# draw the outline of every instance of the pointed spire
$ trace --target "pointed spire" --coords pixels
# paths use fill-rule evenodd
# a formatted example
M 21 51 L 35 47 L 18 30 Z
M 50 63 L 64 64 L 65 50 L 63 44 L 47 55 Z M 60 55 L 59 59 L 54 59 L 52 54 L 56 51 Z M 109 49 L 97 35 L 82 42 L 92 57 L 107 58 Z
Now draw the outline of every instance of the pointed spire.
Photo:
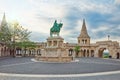
M 79 37 L 84 38 L 90 38 L 87 32 L 85 21 L 85 19 L 83 19 L 83 23 L 80 35 L 79 36 Z
M 5 13 L 4 11 L 3 20 L 5 20 L 6 22 L 6 18 Z
M 7 25 L 6 16 L 5 15 L 5 11 L 2 19 L 1 26 L 1 27 L 5 25 Z

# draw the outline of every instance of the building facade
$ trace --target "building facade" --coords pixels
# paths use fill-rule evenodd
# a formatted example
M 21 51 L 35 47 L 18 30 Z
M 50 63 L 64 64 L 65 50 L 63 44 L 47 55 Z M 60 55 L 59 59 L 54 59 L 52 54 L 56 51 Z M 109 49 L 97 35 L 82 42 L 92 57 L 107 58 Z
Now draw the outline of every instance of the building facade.
M 68 56 L 72 50 L 72 53 L 73 57 L 96 57 L 103 58 L 104 56 L 103 54 L 104 50 L 108 50 L 109 52 L 109 57 L 112 58 L 118 58 L 119 60 L 120 56 L 120 47 L 118 42 L 116 41 L 107 40 L 105 41 L 99 41 L 95 43 L 91 43 L 90 40 L 91 40 L 89 35 L 87 31 L 85 20 L 83 20 L 82 28 L 79 36 L 77 37 L 78 43 L 64 43 L 64 42 L 63 40 L 61 44 L 62 48 L 63 48 L 67 50 L 66 54 L 67 52 Z M 54 45 L 58 45 L 57 42 L 54 41 L 54 39 L 50 40 L 52 39 L 48 40 L 47 38 L 47 41 L 46 46 L 43 47 L 46 48 L 47 46 Z M 75 49 L 76 46 L 80 46 L 80 50 L 79 53 L 75 53 L 74 49 Z
M 41 55 L 45 55 L 42 53 L 43 49 L 47 49 L 46 50 L 50 49 L 51 46 L 57 46 L 57 47 L 61 46 L 63 51 L 64 51 L 65 55 L 77 57 L 98 57 L 102 58 L 103 57 L 103 53 L 106 48 L 109 52 L 109 56 L 113 58 L 120 58 L 120 47 L 118 42 L 116 41 L 106 40 L 108 41 L 99 41 L 95 43 L 91 43 L 90 41 L 91 39 L 87 31 L 87 29 L 86 24 L 84 19 L 83 21 L 82 28 L 80 34 L 77 38 L 78 42 L 76 43 L 64 43 L 64 38 L 60 38 L 59 36 L 59 39 L 55 38 L 47 38 L 47 42 L 42 42 L 36 43 L 37 47 L 33 49 L 30 49 L 30 48 L 25 51 L 25 50 L 18 48 L 17 47 L 15 52 L 17 57 L 17 55 L 24 56 L 30 56 Z M 1 41 L 0 42 L 0 57 L 7 56 L 11 56 L 13 55 L 12 52 L 11 53 L 9 49 L 6 44 Z M 1 29 L 1 27 L 7 24 L 6 17 L 5 19 L 5 14 L 4 14 L 0 27 L 0 31 Z M 80 50 L 79 53 L 75 53 L 74 49 L 76 46 L 80 46 Z M 52 49 L 50 50 L 49 51 L 49 52 L 53 50 Z M 56 49 L 57 51 L 57 48 L 53 48 Z M 54 56 L 53 54 L 52 56 Z

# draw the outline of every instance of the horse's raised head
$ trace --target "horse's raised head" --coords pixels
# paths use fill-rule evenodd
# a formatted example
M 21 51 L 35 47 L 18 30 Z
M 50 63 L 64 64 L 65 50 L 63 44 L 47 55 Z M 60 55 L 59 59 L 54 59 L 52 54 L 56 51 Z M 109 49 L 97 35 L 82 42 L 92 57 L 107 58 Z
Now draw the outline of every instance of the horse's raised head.
M 63 24 L 61 23 L 59 23 L 59 27 L 62 28 Z

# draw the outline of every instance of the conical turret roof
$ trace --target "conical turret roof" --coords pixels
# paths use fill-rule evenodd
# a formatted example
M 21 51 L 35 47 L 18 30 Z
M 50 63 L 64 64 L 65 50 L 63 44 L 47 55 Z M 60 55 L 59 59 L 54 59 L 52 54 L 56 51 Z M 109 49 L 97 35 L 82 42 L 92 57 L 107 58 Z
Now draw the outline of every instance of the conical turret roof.
M 5 13 L 4 13 L 1 23 L 1 27 L 5 25 L 7 25 L 7 23 Z
M 87 32 L 85 21 L 85 19 L 83 19 L 83 23 L 80 35 L 78 36 L 81 38 L 90 38 Z
M 1 31 L 2 27 L 7 27 L 7 23 L 5 13 L 4 14 L 1 22 L 0 29 Z

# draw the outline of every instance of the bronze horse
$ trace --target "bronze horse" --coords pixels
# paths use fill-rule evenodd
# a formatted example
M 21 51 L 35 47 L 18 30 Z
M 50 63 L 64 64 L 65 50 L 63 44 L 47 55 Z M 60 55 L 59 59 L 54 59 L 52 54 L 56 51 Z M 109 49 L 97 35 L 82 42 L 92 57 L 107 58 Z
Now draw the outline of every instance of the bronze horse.
M 50 36 L 53 37 L 53 34 L 59 36 L 60 30 L 62 28 L 63 24 L 61 23 L 58 24 L 56 19 L 53 26 L 50 30 Z

